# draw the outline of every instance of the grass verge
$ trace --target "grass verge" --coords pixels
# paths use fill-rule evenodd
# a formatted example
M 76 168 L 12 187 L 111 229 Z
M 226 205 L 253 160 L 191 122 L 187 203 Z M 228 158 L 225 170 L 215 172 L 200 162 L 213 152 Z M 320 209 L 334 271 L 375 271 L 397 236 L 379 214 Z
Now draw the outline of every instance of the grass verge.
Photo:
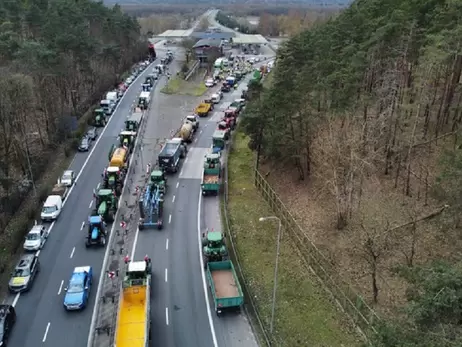
M 160 91 L 165 94 L 171 94 L 188 95 L 198 97 L 203 95 L 207 91 L 207 87 L 202 83 L 185 81 L 179 77 L 173 77 Z
M 234 149 L 229 156 L 229 175 L 228 179 L 229 189 L 228 211 L 231 228 L 235 240 L 240 262 L 263 322 L 268 328 L 270 323 L 277 225 L 270 222 L 259 222 L 259 217 L 273 215 L 270 208 L 253 185 L 253 173 L 254 157 L 247 145 L 249 140 L 242 132 L 235 135 Z M 273 339 L 277 346 L 314 346 L 319 347 L 352 346 L 361 346 L 361 341 L 348 326 L 342 313 L 337 309 L 317 282 L 304 268 L 289 239 L 283 234 L 280 253 L 278 287 Z

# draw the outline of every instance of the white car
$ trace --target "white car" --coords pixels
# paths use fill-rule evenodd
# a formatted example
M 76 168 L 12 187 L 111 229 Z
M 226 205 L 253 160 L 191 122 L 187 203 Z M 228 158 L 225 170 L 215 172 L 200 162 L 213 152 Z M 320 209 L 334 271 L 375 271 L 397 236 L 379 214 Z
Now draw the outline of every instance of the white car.
M 222 96 L 221 90 L 220 93 L 215 93 L 211 95 L 211 99 L 214 104 L 218 104 L 221 100 Z
M 63 174 L 60 179 L 60 183 L 66 186 L 67 187 L 71 187 L 74 183 L 75 179 L 75 175 L 74 171 L 70 170 L 66 170 Z M 94 140 L 93 138 L 92 140 Z
M 214 79 L 210 78 L 205 81 L 205 86 L 208 88 L 210 88 L 214 86 L 215 84 L 215 83 Z
M 46 228 L 42 225 L 34 225 L 27 235 L 26 235 L 24 244 L 23 246 L 24 250 L 29 251 L 37 251 L 41 249 L 45 243 L 47 238 L 47 233 Z
M 133 83 L 133 79 L 131 76 L 127 78 L 125 82 L 127 85 L 131 85 Z

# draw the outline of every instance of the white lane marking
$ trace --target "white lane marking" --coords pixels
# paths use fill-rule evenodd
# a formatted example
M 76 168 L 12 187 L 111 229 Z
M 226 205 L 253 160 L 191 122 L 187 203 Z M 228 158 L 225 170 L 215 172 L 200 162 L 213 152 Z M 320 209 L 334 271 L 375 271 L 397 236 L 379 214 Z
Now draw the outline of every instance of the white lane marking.
M 169 244 L 169 240 L 167 237 L 166 242 L 166 250 L 168 250 Z
M 20 295 L 20 293 L 17 293 L 13 300 L 12 305 L 14 307 L 15 307 L 19 299 Z
M 35 257 L 39 257 L 41 251 L 39 250 L 38 250 L 35 255 L 37 256 Z
M 194 141 L 194 143 L 197 143 L 197 137 Z
M 172 199 L 172 203 L 176 202 L 175 201 L 175 194 Z
M 202 134 L 203 130 L 200 130 L 200 134 Z
M 47 324 L 45 332 L 43 337 L 42 342 L 45 342 L 47 337 L 47 333 L 48 334 L 51 323 L 49 321 L 48 324 Z
M 58 294 L 59 296 L 61 293 L 64 282 L 64 280 L 62 280 L 59 287 Z
M 211 333 L 214 347 L 218 347 L 218 344 L 214 327 L 210 305 L 207 290 L 207 285 L 205 276 L 204 265 L 202 255 L 202 248 L 201 221 L 200 217 L 201 215 L 201 211 L 202 193 L 203 192 L 199 191 L 198 207 L 197 218 L 198 244 L 199 250 L 199 256 L 200 264 L 203 286 L 203 290 L 206 304 L 209 323 Z
M 93 200 L 92 199 L 89 205 L 89 208 L 91 208 L 93 204 Z
M 185 159 L 184 164 L 186 164 L 188 160 L 189 157 L 185 157 L 187 158 Z
M 74 258 L 73 257 L 75 251 L 75 247 L 74 246 L 71 252 L 70 257 L 70 258 Z
M 172 216 L 170 213 L 169 218 L 168 224 L 169 223 L 170 225 L 172 217 Z
M 101 183 L 98 183 L 96 190 L 97 188 L 97 191 L 100 187 Z
M 80 230 L 84 230 L 83 229 L 85 225 L 85 222 L 83 220 Z
M 183 174 L 183 168 L 180 172 L 180 176 L 184 175 Z
M 169 325 L 169 319 L 168 308 L 167 306 L 165 310 L 166 316 L 166 325 Z
M 92 317 L 88 336 L 87 341 L 87 345 L 92 345 L 93 343 L 94 332 L 96 324 L 97 313 L 99 306 L 99 300 L 97 300 L 93 307 Z M 105 271 L 101 271 L 97 289 L 96 297 L 101 297 L 102 286 L 104 282 Z M 107 247 L 104 255 L 103 262 L 101 269 L 105 269 L 107 266 L 107 264 L 111 247 Z M 113 223 L 111 228 L 108 243 L 110 245 L 112 241 L 115 234 L 114 230 L 117 223 Z M 121 197 L 124 194 L 128 177 L 130 175 L 126 175 L 123 187 Z M 131 166 L 135 156 L 131 156 L 129 163 L 129 166 Z M 136 80 L 147 73 L 141 73 L 135 80 Z M 135 149 L 137 145 L 139 137 L 136 137 L 135 144 Z M 155 62 L 148 66 L 145 70 L 146 72 Z M 122 199 L 119 199 L 119 208 L 122 202 Z M 117 218 L 119 212 L 117 212 L 115 217 Z M 115 117 L 111 116 L 111 120 Z M 138 228 L 136 234 L 138 234 Z M 134 244 L 134 250 L 136 245 Z M 99 188 L 100 183 L 97 187 Z M 127 94 L 125 92 L 124 96 Z
M 135 234 L 134 242 L 133 245 L 130 259 L 133 261 L 134 259 L 135 252 L 138 239 L 139 232 L 139 228 L 137 228 Z
M 165 272 L 165 282 L 168 282 L 168 270 L 166 267 Z
M 177 189 L 179 186 L 179 182 L 177 182 L 176 187 Z

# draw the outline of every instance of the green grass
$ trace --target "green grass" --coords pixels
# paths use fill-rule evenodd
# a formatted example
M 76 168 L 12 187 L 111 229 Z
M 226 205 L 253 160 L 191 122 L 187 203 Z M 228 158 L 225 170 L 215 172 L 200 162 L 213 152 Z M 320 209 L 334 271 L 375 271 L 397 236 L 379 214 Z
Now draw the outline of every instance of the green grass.
M 174 77 L 160 91 L 165 94 L 171 94 L 188 95 L 197 97 L 202 96 L 206 92 L 207 88 L 202 82 L 200 83 L 189 82 L 184 80 L 179 77 Z
M 248 139 L 241 133 L 236 133 L 234 149 L 229 158 L 229 194 L 228 211 L 232 232 L 235 237 L 239 256 L 246 280 L 250 285 L 250 290 L 255 300 L 265 325 L 269 328 L 275 254 L 276 248 L 277 224 L 270 222 L 258 222 L 259 217 L 274 215 L 253 184 L 253 175 L 254 155 L 247 147 Z M 308 274 L 297 254 L 292 249 L 292 245 L 288 239 L 287 234 L 283 234 L 280 257 L 277 302 L 274 327 L 274 345 L 292 347 L 296 346 L 333 347 L 339 346 L 350 347 L 358 346 L 362 343 L 345 322 L 345 317 L 330 300 L 315 278 Z

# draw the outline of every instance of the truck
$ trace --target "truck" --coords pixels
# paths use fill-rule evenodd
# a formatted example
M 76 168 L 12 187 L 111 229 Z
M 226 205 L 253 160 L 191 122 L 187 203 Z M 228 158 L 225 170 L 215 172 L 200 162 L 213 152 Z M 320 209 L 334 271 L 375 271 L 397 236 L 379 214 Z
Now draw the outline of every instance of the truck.
M 160 169 L 167 172 L 176 173 L 179 168 L 180 159 L 182 159 L 186 157 L 187 150 L 181 138 L 172 138 L 165 143 L 160 152 L 158 156 L 158 162 Z
M 147 260 L 145 261 L 133 261 L 128 263 L 124 278 L 121 286 L 119 304 L 116 321 L 116 326 L 114 346 L 121 347 L 149 347 L 151 336 L 150 304 L 151 288 L 151 262 Z
M 208 153 L 205 157 L 202 176 L 201 187 L 203 196 L 212 195 L 218 195 L 220 190 L 221 182 L 221 153 Z
M 191 143 L 192 141 L 193 135 L 194 133 L 193 124 L 185 121 L 182 125 L 180 129 L 177 133 L 176 137 L 181 138 L 183 142 L 187 143 Z
M 211 104 L 203 102 L 196 107 L 195 112 L 199 117 L 207 117 L 209 113 L 211 110 Z
M 139 201 L 140 217 L 138 225 L 140 231 L 142 229 L 152 227 L 157 227 L 159 231 L 163 226 L 163 210 L 164 196 L 166 192 L 167 180 L 162 170 L 153 170 L 150 175 L 150 179 L 143 192 Z
M 196 115 L 188 115 L 185 120 L 184 123 L 190 123 L 192 126 L 194 131 L 196 131 L 199 127 L 200 122 L 199 121 Z
M 207 265 L 206 275 L 213 299 L 215 311 L 218 317 L 222 316 L 223 311 L 230 310 L 239 310 L 244 302 L 244 296 L 234 266 L 230 260 L 222 260 L 224 261 L 212 262 L 208 262 Z

